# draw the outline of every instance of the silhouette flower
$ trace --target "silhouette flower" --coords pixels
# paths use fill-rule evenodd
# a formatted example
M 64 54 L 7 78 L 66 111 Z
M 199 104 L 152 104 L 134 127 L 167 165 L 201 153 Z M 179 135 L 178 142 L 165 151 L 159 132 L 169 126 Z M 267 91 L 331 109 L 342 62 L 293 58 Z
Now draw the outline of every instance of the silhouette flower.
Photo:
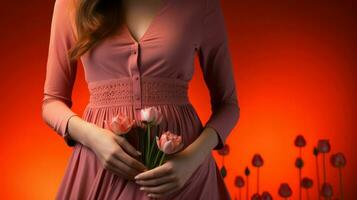
M 332 154 L 330 158 L 330 159 L 332 166 L 338 169 L 339 173 L 339 183 L 340 195 L 340 199 L 342 200 L 344 199 L 343 192 L 343 186 L 342 173 L 342 169 L 346 164 L 346 159 L 343 153 L 339 152 L 340 153 Z
M 235 179 L 234 183 L 235 185 L 238 189 L 239 194 L 239 198 L 240 200 L 242 199 L 241 195 L 241 191 L 245 184 L 244 178 L 241 176 L 236 176 Z
M 240 188 L 244 187 L 245 183 L 245 182 L 242 176 L 236 176 L 235 181 L 235 186 L 239 188 Z
M 323 183 L 320 194 L 322 194 L 320 195 L 326 198 L 329 198 L 333 196 L 333 189 L 331 184 L 324 182 L 326 183 Z
M 330 152 L 331 147 L 330 146 L 329 140 L 325 139 L 320 139 L 318 142 L 318 147 L 317 147 L 319 151 L 319 152 L 323 153 L 327 153 Z
M 313 154 L 315 157 L 316 174 L 317 185 L 316 189 L 317 187 L 317 199 L 319 200 L 320 198 L 320 179 L 319 166 L 318 159 L 319 151 L 317 147 L 314 147 L 313 150 Z
M 301 181 L 300 186 L 306 190 L 306 199 L 309 200 L 310 198 L 309 194 L 309 190 L 313 185 L 313 180 L 307 177 L 304 177 Z
M 288 183 L 281 183 L 279 188 L 278 192 L 281 197 L 286 198 L 286 199 L 292 195 L 292 191 Z
M 303 168 L 304 164 L 303 160 L 299 157 L 298 157 L 295 162 L 295 166 L 299 169 Z
M 261 195 L 260 197 L 259 193 L 256 193 L 252 195 L 251 200 L 261 200 Z
M 333 167 L 340 168 L 345 166 L 346 165 L 346 161 L 345 157 L 343 153 L 339 152 L 340 153 L 333 154 L 331 155 L 330 160 Z
M 224 161 L 224 157 L 229 154 L 230 149 L 228 144 L 226 143 L 219 151 L 218 149 L 218 154 L 222 156 L 222 167 L 220 171 L 221 171 L 221 175 L 224 177 L 226 177 L 227 173 L 226 166 L 225 168 Z
M 298 135 L 295 140 L 294 143 L 296 147 L 302 147 L 306 146 L 306 142 L 305 138 L 301 135 Z
M 249 180 L 250 170 L 248 166 L 247 166 L 244 171 L 244 173 L 246 177 L 246 199 L 249 199 Z
M 230 150 L 230 148 L 228 144 L 226 143 L 222 148 L 218 150 L 218 154 L 222 156 L 225 156 L 229 154 Z
M 301 182 L 301 186 L 306 189 L 307 189 L 311 188 L 313 184 L 313 180 L 307 177 L 304 177 Z
M 263 167 L 264 162 L 262 156 L 259 154 L 255 154 L 253 157 L 252 161 L 253 167 L 254 165 L 257 169 L 257 194 L 259 194 L 259 169 L 262 165 Z
M 253 157 L 252 162 L 253 166 L 258 167 L 259 167 L 263 166 L 264 162 L 264 161 L 260 154 L 255 154 Z
M 266 191 L 264 191 L 261 196 L 261 199 L 264 200 L 273 200 L 273 199 L 270 193 Z

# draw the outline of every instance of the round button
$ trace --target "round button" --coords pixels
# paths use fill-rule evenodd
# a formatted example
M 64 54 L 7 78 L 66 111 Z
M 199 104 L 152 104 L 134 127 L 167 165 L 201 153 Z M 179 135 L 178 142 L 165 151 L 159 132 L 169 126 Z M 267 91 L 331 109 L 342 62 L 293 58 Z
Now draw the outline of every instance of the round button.
M 139 78 L 140 77 L 135 77 L 135 80 L 138 80 Z
M 135 49 L 133 52 L 133 54 L 136 54 L 137 53 Z

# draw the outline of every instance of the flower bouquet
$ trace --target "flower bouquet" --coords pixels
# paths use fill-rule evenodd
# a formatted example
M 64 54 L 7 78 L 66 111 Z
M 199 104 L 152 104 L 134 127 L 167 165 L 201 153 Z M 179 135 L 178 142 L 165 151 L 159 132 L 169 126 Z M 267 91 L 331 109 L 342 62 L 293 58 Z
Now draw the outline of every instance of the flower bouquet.
M 161 112 L 155 107 L 149 107 L 140 110 L 140 121 L 132 120 L 128 117 L 123 114 L 119 114 L 115 116 L 110 120 L 105 120 L 105 127 L 110 130 L 114 133 L 129 139 L 128 133 L 131 131 L 137 135 L 138 139 L 138 147 L 141 154 L 140 161 L 149 169 L 151 169 L 161 165 L 166 161 L 168 155 L 172 155 L 176 153 L 182 149 L 184 145 L 182 141 L 182 136 L 175 134 L 168 130 L 163 132 L 159 136 L 158 129 L 158 125 L 162 122 L 163 116 Z M 152 133 L 154 133 L 154 137 L 151 137 Z

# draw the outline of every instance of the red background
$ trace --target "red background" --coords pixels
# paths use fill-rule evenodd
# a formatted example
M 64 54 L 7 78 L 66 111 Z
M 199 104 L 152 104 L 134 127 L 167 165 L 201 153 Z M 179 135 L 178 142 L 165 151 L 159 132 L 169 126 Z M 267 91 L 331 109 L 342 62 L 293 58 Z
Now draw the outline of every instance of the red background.
M 261 189 L 269 191 L 276 197 L 280 182 L 288 182 L 294 190 L 293 200 L 297 198 L 297 171 L 293 164 L 299 151 L 292 145 L 296 135 L 303 134 L 308 142 L 303 151 L 305 165 L 302 176 L 309 176 L 315 179 L 315 166 L 311 151 L 319 138 L 331 139 L 332 153 L 339 151 L 344 152 L 347 158 L 347 165 L 343 172 L 344 190 L 346 199 L 354 198 L 354 190 L 356 160 L 353 155 L 357 129 L 356 122 L 357 108 L 356 103 L 357 81 L 356 50 L 357 20 L 356 4 L 338 1 L 301 2 L 285 1 L 256 1 L 248 3 L 240 1 L 226 0 L 222 2 L 228 31 L 241 112 L 240 120 L 227 141 L 232 150 L 225 160 L 228 174 L 225 180 L 233 197 L 236 190 L 233 184 L 234 176 L 243 174 L 244 166 L 251 166 L 251 159 L 254 153 L 261 153 L 265 161 L 261 174 Z M 1 54 L 1 112 L 0 169 L 1 173 L 0 192 L 1 199 L 53 199 L 62 177 L 71 151 L 58 136 L 41 120 L 41 103 L 53 5 L 53 1 L 2 1 L 0 22 Z M 204 84 L 199 66 L 196 59 L 196 73 L 190 85 L 190 98 L 204 123 L 210 115 L 208 90 Z M 73 94 L 75 112 L 82 113 L 88 98 L 87 87 L 84 78 L 83 70 L 80 66 Z M 338 172 L 328 164 L 327 179 L 335 186 L 334 191 L 338 196 Z M 256 171 L 252 170 L 250 190 L 255 192 L 255 179 Z M 312 198 L 316 197 L 316 187 L 310 193 Z M 219 167 L 222 161 L 214 151 Z M 200 97 L 196 91 L 204 91 Z

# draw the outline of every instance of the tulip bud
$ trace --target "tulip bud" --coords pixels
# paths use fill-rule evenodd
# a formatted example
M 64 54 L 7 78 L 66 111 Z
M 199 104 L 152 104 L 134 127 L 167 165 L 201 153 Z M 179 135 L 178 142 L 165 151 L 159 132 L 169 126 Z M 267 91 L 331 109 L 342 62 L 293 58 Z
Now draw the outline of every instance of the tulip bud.
M 253 157 L 252 162 L 253 166 L 258 167 L 259 167 L 263 166 L 264 162 L 263 159 L 260 154 L 255 154 Z
M 301 135 L 298 135 L 295 140 L 294 143 L 296 147 L 302 147 L 306 146 L 306 142 L 305 138 Z

